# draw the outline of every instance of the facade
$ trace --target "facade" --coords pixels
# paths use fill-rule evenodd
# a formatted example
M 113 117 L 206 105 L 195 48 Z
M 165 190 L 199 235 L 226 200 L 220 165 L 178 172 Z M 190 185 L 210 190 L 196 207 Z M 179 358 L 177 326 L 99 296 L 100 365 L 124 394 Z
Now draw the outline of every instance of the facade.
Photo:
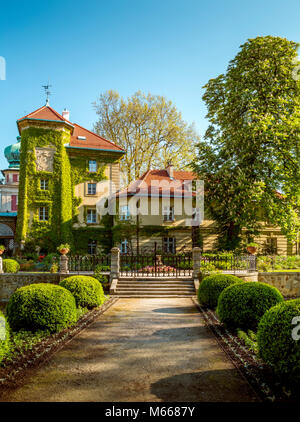
M 6 249 L 6 254 L 11 255 L 14 249 L 14 242 L 16 226 L 18 203 L 19 174 L 20 158 L 20 137 L 17 137 L 17 141 L 16 143 L 5 148 L 4 154 L 9 164 L 7 169 L 2 170 L 3 178 L 0 185 L 0 243 L 4 245 Z
M 69 120 L 69 113 L 66 109 L 61 115 L 48 105 L 46 105 L 18 120 L 17 123 L 21 139 L 20 166 L 20 179 L 16 236 L 18 248 L 22 250 L 37 248 L 46 252 L 55 251 L 57 246 L 61 243 L 66 243 L 76 244 L 76 249 L 82 253 L 96 253 L 97 241 L 101 228 L 101 222 L 96 209 L 98 202 L 112 193 L 112 189 L 118 189 L 119 179 L 119 161 L 125 152 L 122 148 Z
M 140 253 L 153 251 L 155 247 L 167 253 L 178 253 L 191 251 L 193 246 L 200 246 L 203 252 L 212 252 L 216 246 L 217 238 L 217 225 L 204 210 L 204 214 L 198 224 L 191 224 L 191 209 L 186 215 L 182 191 L 186 183 L 196 179 L 196 175 L 187 171 L 175 171 L 172 165 L 163 170 L 150 170 L 137 180 L 116 195 L 119 203 L 119 221 L 132 221 L 134 227 L 138 226 L 136 233 L 132 231 L 133 235 L 130 239 L 125 237 L 120 242 L 121 253 Z M 289 255 L 299 253 L 299 245 L 289 243 L 278 227 L 269 225 L 265 222 L 261 222 L 262 228 L 260 235 L 254 239 L 259 245 L 260 251 L 266 254 L 274 254 Z M 171 187 L 169 202 L 164 196 L 168 196 L 167 186 L 171 186 L 174 182 L 174 191 Z M 135 202 L 139 202 L 140 215 L 135 210 Z M 150 189 L 155 183 L 159 186 L 160 190 Z M 193 215 L 197 215 L 197 208 L 193 208 Z M 179 212 L 175 212 L 177 207 Z M 151 208 L 150 201 L 152 205 L 152 213 Z
M 119 214 L 118 219 L 121 224 L 127 221 L 133 224 L 132 237 L 122 239 L 120 243 L 121 253 L 145 253 L 157 250 L 166 253 L 181 253 L 191 251 L 193 246 L 198 246 L 197 239 L 197 232 L 200 226 L 196 219 L 197 215 L 197 210 L 195 202 L 195 193 L 192 187 L 196 175 L 189 171 L 175 171 L 171 163 L 165 170 L 149 170 L 125 189 L 116 195 L 118 203 Z

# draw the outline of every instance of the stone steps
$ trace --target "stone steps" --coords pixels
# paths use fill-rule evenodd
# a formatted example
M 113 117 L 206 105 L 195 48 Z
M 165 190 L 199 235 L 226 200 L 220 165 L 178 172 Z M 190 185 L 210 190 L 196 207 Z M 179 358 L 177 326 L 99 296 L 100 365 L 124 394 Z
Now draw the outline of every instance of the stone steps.
M 147 280 L 143 279 L 135 280 L 127 278 L 119 280 L 116 287 L 115 295 L 122 297 L 138 297 L 142 298 L 149 297 L 155 298 L 164 297 L 190 297 L 196 294 L 193 280 L 175 280 L 155 279 Z

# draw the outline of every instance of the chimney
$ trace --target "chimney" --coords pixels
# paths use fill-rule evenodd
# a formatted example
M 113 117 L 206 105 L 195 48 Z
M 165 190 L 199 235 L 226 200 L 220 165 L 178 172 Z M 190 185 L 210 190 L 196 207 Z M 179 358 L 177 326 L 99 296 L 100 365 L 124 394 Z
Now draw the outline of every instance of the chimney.
M 172 163 L 170 162 L 169 162 L 167 167 L 166 169 L 170 178 L 173 179 L 174 177 L 174 167 Z
M 69 121 L 70 115 L 70 111 L 69 111 L 65 108 L 62 113 L 62 116 L 64 119 Z

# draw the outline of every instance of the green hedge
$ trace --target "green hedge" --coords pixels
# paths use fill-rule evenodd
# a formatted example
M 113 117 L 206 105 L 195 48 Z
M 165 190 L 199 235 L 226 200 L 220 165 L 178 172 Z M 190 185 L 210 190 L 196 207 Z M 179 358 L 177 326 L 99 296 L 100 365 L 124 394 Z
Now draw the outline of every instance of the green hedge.
M 227 325 L 235 328 L 248 329 L 256 329 L 260 319 L 268 309 L 284 300 L 279 290 L 264 283 L 256 282 L 245 282 L 240 284 L 236 284 L 226 288 L 219 296 L 217 311 L 220 321 Z
M 268 310 L 261 319 L 258 327 L 257 338 L 260 357 L 267 363 L 273 367 L 276 372 L 285 378 L 291 381 L 300 382 L 300 339 L 294 340 L 292 334 L 294 329 L 299 336 L 300 330 L 296 328 L 299 327 L 299 322 L 292 324 L 293 319 L 300 316 L 300 299 L 286 301 L 279 304 Z
M 3 262 L 3 269 L 4 273 L 17 273 L 20 269 L 20 264 L 16 261 L 12 259 L 4 259 Z
M 72 276 L 63 280 L 58 284 L 71 292 L 75 298 L 77 306 L 89 308 L 100 306 L 104 302 L 105 298 L 102 286 L 100 282 L 96 279 L 92 277 L 88 276 Z
M 3 313 L 0 310 L 0 362 L 2 361 L 4 357 L 8 354 L 10 347 L 10 346 L 9 325 Z
M 217 305 L 219 296 L 224 289 L 231 285 L 243 282 L 241 279 L 233 275 L 219 274 L 211 275 L 204 278 L 199 287 L 198 292 L 198 299 L 199 303 L 210 308 L 215 308 Z
M 42 283 L 38 284 L 33 284 L 17 289 L 10 298 L 7 307 L 7 318 L 13 330 L 25 329 L 30 331 L 43 330 L 48 330 L 51 332 L 57 332 L 74 324 L 77 320 L 76 302 L 72 294 L 67 290 L 60 286 L 49 284 Z

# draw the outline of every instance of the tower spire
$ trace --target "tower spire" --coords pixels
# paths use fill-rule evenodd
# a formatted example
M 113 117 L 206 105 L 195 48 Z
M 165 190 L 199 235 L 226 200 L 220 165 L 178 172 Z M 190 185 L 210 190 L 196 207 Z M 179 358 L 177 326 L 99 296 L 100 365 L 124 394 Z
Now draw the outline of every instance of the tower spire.
M 51 95 L 50 88 L 51 87 L 53 86 L 49 84 L 49 80 L 47 85 L 43 85 L 42 88 L 43 86 L 46 96 L 46 104 L 44 105 L 48 106 L 50 105 L 49 100 L 49 96 Z

